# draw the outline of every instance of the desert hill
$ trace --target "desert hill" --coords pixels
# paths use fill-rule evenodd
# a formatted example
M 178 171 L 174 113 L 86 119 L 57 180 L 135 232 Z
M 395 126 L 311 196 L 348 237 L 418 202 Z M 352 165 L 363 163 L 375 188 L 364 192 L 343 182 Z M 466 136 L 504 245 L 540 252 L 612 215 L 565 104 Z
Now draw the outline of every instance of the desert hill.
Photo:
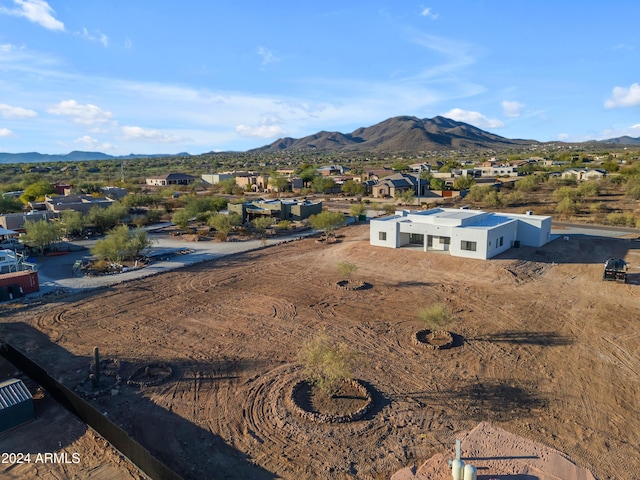
M 410 116 L 399 116 L 391 118 L 369 127 L 361 127 L 350 133 L 331 132 L 323 131 L 299 139 L 281 138 L 270 144 L 250 151 L 251 152 L 274 152 L 286 150 L 349 151 L 360 152 L 367 151 L 382 152 L 415 152 L 431 150 L 463 149 L 472 148 L 504 148 L 539 143 L 533 140 L 509 139 L 490 133 L 468 124 L 439 116 L 429 119 L 421 119 Z

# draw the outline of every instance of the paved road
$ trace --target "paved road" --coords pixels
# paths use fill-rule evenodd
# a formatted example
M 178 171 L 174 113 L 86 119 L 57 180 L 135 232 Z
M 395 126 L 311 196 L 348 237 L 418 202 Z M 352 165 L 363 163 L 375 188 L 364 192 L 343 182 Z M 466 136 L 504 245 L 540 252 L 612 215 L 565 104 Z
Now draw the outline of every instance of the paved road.
M 233 242 L 221 242 L 213 241 L 191 242 L 183 240 L 178 237 L 173 237 L 151 233 L 150 237 L 154 242 L 151 252 L 182 250 L 187 249 L 192 253 L 171 256 L 169 259 L 156 261 L 142 268 L 130 270 L 119 274 L 99 276 L 87 276 L 75 274 L 73 270 L 73 266 L 76 260 L 88 260 L 91 256 L 89 249 L 95 244 L 95 240 L 86 240 L 73 242 L 72 247 L 81 249 L 64 255 L 45 257 L 38 261 L 38 273 L 41 289 L 40 294 L 46 294 L 62 289 L 71 293 L 79 290 L 103 287 L 167 271 L 188 265 L 210 260 L 223 256 L 257 249 L 265 246 L 262 240 L 252 240 Z M 266 246 L 292 241 L 305 236 L 313 235 L 315 231 L 309 230 L 289 235 L 266 239 Z

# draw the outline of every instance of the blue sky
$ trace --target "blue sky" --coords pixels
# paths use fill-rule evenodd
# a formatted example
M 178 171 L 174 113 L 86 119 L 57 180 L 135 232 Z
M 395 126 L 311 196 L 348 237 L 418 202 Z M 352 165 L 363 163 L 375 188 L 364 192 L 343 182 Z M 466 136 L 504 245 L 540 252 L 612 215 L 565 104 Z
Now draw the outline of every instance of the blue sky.
M 574 141 L 640 134 L 640 1 L 578 2 L 493 0 L 358 1 L 237 1 L 95 0 L 88 1 L 0 0 L 0 152 L 66 153 L 72 150 L 102 151 L 110 154 L 200 152 L 255 149 L 285 135 L 297 138 L 323 130 L 347 132 L 403 114 L 427 119 L 440 114 L 510 138 Z

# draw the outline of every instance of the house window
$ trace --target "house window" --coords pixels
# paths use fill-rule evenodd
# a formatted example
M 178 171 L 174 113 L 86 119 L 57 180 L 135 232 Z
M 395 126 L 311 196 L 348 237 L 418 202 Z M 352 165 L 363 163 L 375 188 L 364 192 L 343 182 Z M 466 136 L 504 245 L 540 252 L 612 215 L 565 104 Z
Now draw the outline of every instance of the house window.
M 387 239 L 387 233 L 385 232 L 379 232 L 379 240 L 382 241 L 386 241 Z
M 461 250 L 474 251 L 476 251 L 476 248 L 477 242 L 466 241 L 462 240 L 461 243 Z
M 500 247 L 504 245 L 503 244 L 504 237 L 500 237 L 499 240 L 499 245 Z

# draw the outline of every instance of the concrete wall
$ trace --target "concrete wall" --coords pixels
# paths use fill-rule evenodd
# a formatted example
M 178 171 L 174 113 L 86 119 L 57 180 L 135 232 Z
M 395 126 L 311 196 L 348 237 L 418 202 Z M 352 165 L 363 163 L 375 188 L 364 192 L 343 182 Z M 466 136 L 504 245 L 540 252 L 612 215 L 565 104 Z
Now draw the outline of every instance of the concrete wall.
M 496 215 L 507 216 L 518 220 L 518 224 L 517 239 L 522 246 L 526 246 L 539 247 L 544 245 L 550 241 L 551 237 L 551 218 L 543 216 L 520 214 L 508 214 L 496 213 Z
M 399 242 L 399 232 L 398 223 L 390 219 L 398 218 L 394 216 L 395 217 L 385 217 L 381 219 L 372 219 L 370 222 L 370 244 L 374 246 L 379 246 L 393 248 L 397 248 L 401 246 Z M 380 232 L 386 233 L 386 240 L 380 240 Z

